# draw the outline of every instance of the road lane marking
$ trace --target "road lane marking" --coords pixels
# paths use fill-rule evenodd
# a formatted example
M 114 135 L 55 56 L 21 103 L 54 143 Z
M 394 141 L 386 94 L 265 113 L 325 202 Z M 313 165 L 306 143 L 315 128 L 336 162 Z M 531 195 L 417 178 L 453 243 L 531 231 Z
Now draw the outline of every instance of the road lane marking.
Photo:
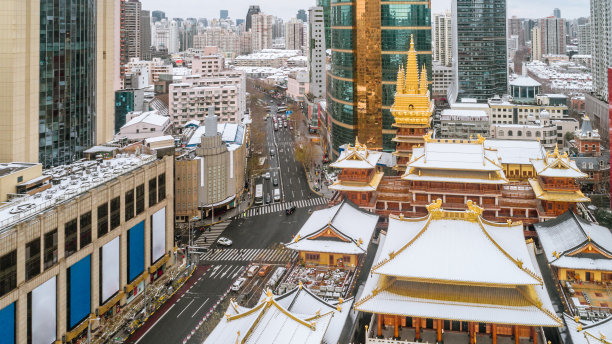
M 192 300 L 177 316 L 177 318 L 192 304 L 195 300 L 196 299 Z
M 158 320 L 150 327 L 149 328 L 135 343 L 136 344 L 138 344 L 147 334 L 152 328 L 154 328 L 159 321 L 162 320 L 163 317 L 170 312 L 170 310 L 177 304 L 173 304 Z
M 191 317 L 193 318 L 200 309 L 208 302 L 209 298 L 207 298 L 202 304 L 193 314 Z

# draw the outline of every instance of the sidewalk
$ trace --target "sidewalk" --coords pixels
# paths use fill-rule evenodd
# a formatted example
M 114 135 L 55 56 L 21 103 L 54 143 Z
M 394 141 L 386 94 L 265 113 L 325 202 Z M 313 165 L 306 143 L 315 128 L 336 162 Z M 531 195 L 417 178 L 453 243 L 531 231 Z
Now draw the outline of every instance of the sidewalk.
M 237 217 L 242 213 L 248 210 L 253 204 L 253 200 L 248 195 L 244 195 L 244 199 L 240 202 L 239 206 L 233 208 L 226 211 L 219 215 L 215 214 L 213 220 L 209 217 L 192 222 L 191 223 L 192 228 L 199 228 L 211 226 L 228 220 L 231 220 Z M 190 225 L 187 223 L 177 223 L 176 226 L 177 229 L 183 229 Z

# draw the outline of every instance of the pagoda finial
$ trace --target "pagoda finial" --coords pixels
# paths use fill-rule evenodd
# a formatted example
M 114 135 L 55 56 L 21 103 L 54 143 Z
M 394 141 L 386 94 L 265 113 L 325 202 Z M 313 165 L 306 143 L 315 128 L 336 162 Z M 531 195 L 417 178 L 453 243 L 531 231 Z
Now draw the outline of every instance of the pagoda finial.
M 556 142 L 554 152 L 555 157 L 559 157 L 559 154 L 558 145 Z
M 421 69 L 420 86 L 420 91 L 419 93 L 423 95 L 427 94 L 428 88 L 428 83 L 427 72 L 425 64 L 424 63 Z
M 403 94 L 405 93 L 404 86 L 405 83 L 403 66 L 399 65 L 401 66 L 398 68 L 397 82 L 396 89 L 397 94 Z
M 411 41 L 410 48 L 407 59 L 406 71 L 405 84 L 405 93 L 414 94 L 418 93 L 419 89 L 419 73 L 418 69 L 416 52 L 414 46 L 413 34 L 411 37 Z

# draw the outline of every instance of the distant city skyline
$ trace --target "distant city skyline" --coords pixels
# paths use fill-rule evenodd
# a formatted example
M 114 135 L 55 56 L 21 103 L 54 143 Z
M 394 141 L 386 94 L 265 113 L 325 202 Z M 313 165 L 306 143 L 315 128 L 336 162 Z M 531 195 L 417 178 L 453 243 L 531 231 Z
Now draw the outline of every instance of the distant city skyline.
M 181 0 L 181 5 L 177 6 L 164 0 L 141 0 L 143 9 L 150 10 L 160 10 L 165 12 L 168 18 L 177 17 L 181 18 L 194 17 L 198 18 L 202 17 L 210 19 L 219 17 L 219 11 L 225 9 L 229 11 L 229 17 L 233 19 L 240 18 L 245 18 L 249 5 L 259 5 L 262 12 L 280 17 L 287 20 L 296 16 L 298 9 L 306 9 L 317 4 L 315 0 L 302 1 L 294 0 L 234 0 L 227 2 L 210 2 L 205 4 L 200 0 Z M 560 8 L 562 18 L 571 19 L 589 16 L 589 0 L 574 1 L 566 0 L 544 0 L 535 2 L 531 0 L 508 0 L 508 17 L 515 16 L 525 18 L 539 18 L 553 15 L 553 8 Z M 451 0 L 432 0 L 432 13 L 444 12 L 447 8 L 450 12 Z

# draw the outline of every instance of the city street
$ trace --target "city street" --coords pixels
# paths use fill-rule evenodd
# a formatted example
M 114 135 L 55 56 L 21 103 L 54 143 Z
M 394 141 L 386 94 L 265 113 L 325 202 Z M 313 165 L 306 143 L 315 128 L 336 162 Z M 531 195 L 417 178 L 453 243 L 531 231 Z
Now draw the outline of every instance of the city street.
M 158 314 L 153 320 L 151 324 L 147 324 L 130 339 L 137 343 L 181 343 L 197 326 L 204 316 L 226 293 L 234 281 L 244 273 L 250 263 L 284 266 L 289 262 L 295 261 L 296 254 L 277 245 L 290 241 L 307 219 L 310 209 L 325 207 L 327 200 L 311 192 L 302 165 L 295 160 L 293 152 L 295 131 L 282 127 L 275 131 L 271 116 L 267 121 L 266 128 L 267 156 L 270 168 L 262 171 L 260 176 L 254 183 L 263 183 L 264 201 L 262 205 L 255 205 L 232 221 L 227 221 L 215 226 L 210 232 L 204 231 L 195 239 L 195 243 L 203 243 L 203 238 L 207 237 L 206 243 L 214 242 L 218 236 L 228 237 L 233 242 L 232 246 L 225 248 L 213 243 L 207 253 L 198 254 L 199 266 L 197 272 L 181 291 L 181 296 L 171 301 L 163 314 Z M 256 302 L 269 275 L 264 277 L 249 278 L 239 294 L 231 292 L 230 296 L 249 303 Z M 273 197 L 274 188 L 279 188 L 281 193 L 281 202 L 274 202 Z M 276 104 L 271 104 L 268 97 L 266 102 L 271 106 L 270 115 L 276 115 Z M 290 215 L 285 215 L 285 209 L 296 205 L 296 211 Z M 266 179 L 263 175 L 269 171 L 272 178 Z M 271 202 L 266 204 L 266 197 L 269 193 Z M 276 177 L 279 186 L 273 185 Z M 189 343 L 196 342 L 193 338 Z M 271 155 L 271 148 L 275 154 Z

